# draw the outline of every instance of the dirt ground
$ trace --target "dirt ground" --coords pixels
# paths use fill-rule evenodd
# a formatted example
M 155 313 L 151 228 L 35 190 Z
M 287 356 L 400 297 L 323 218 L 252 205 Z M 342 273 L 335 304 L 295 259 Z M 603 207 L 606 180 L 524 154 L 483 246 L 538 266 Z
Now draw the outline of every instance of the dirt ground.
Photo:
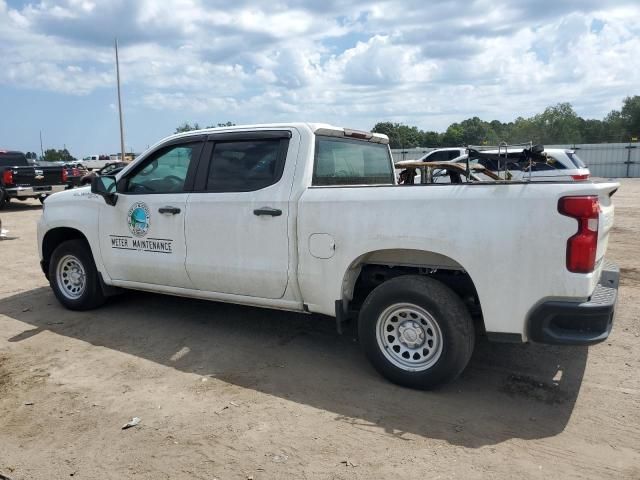
M 616 324 L 608 341 L 590 348 L 492 344 L 480 338 L 470 365 L 458 381 L 435 392 L 412 391 L 389 384 L 370 367 L 351 336 L 337 336 L 333 323 L 325 318 L 132 292 L 115 298 L 102 308 L 91 312 L 67 312 L 56 302 L 38 265 L 35 223 L 42 209 L 37 202 L 12 204 L 0 217 L 13 238 L 0 243 L 0 473 L 12 479 L 229 479 L 534 478 L 640 478 L 640 180 L 626 180 L 615 197 L 616 221 L 608 256 L 623 268 Z M 140 425 L 123 431 L 121 427 L 133 417 L 141 417 Z

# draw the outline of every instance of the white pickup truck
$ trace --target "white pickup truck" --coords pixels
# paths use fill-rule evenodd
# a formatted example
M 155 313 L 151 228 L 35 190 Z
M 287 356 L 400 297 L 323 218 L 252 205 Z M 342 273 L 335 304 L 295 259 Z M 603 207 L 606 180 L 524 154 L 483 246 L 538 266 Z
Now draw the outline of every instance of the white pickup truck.
M 58 300 L 69 309 L 82 310 L 97 307 L 121 288 L 141 290 L 278 309 L 320 313 L 337 318 L 337 325 L 357 314 L 359 340 L 374 367 L 391 381 L 411 387 L 430 388 L 453 379 L 465 368 L 471 356 L 476 332 L 485 332 L 492 341 L 592 344 L 606 339 L 612 327 L 619 272 L 604 259 L 614 214 L 611 198 L 619 184 L 583 182 L 489 182 L 397 186 L 387 136 L 319 124 L 295 123 L 209 129 L 175 135 L 160 141 L 115 176 L 97 176 L 89 187 L 56 194 L 47 200 L 37 231 L 42 267 Z

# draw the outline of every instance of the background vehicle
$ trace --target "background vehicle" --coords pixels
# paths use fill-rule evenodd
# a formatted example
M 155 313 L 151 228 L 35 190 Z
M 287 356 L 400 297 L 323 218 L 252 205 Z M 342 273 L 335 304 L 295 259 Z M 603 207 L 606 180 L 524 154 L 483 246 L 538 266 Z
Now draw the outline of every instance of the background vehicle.
M 107 155 L 102 155 L 94 154 L 83 158 L 82 162 L 88 170 L 99 169 L 114 161 Z
M 88 172 L 83 163 L 79 162 L 63 163 L 65 162 L 56 162 L 38 161 L 36 165 L 46 167 L 56 166 L 64 168 L 67 178 L 66 185 L 66 189 L 77 187 L 81 185 L 81 180 Z
M 65 164 L 64 167 L 66 169 L 67 177 L 67 189 L 76 187 L 81 186 L 81 180 L 86 174 L 87 176 L 88 171 L 82 163 L 74 163 L 70 164 Z
M 416 184 L 416 176 L 419 180 L 417 183 L 425 184 L 432 183 L 455 183 L 478 182 L 494 180 L 501 180 L 501 178 L 495 173 L 478 163 L 468 164 L 448 161 L 438 162 L 400 161 L 395 163 L 395 169 L 402 169 L 398 179 L 399 184 L 411 185 Z
M 95 177 L 90 193 L 63 192 L 48 200 L 37 230 L 42 267 L 58 300 L 68 308 L 80 310 L 97 307 L 119 287 L 302 312 L 314 312 L 335 317 L 339 328 L 349 316 L 357 316 L 359 338 L 366 355 L 378 371 L 397 384 L 428 389 L 457 377 L 471 357 L 476 331 L 486 332 L 490 340 L 586 345 L 604 340 L 611 330 L 617 292 L 618 270 L 604 260 L 614 210 L 611 198 L 619 186 L 615 183 L 571 182 L 494 182 L 397 186 L 387 136 L 319 124 L 294 123 L 210 129 L 174 135 L 158 143 L 117 175 Z
M 4 208 L 7 202 L 14 198 L 20 200 L 28 198 L 39 198 L 42 202 L 48 195 L 62 191 L 66 188 L 67 177 L 65 169 L 61 166 L 31 166 L 22 152 L 0 150 L 0 209 Z
M 581 181 L 590 179 L 590 171 L 573 150 L 559 149 L 549 149 L 539 146 L 542 150 L 536 156 L 535 161 L 530 164 L 523 156 L 523 148 L 510 148 L 506 151 L 492 150 L 476 150 L 472 148 L 469 151 L 470 161 L 480 163 L 490 170 L 497 172 L 503 172 L 505 163 L 504 158 L 506 153 L 508 171 L 512 180 L 551 181 Z M 464 155 L 456 161 L 464 162 L 468 158 Z
M 82 177 L 80 181 L 80 185 L 86 185 L 90 184 L 93 178 L 102 175 L 114 175 L 124 168 L 129 163 L 117 161 L 108 164 L 104 167 L 96 171 L 86 172 Z
M 500 150 L 492 148 L 470 146 L 470 151 L 465 147 L 436 149 L 415 161 L 430 162 L 443 162 L 447 161 L 459 163 L 465 163 L 471 150 L 470 162 L 479 162 L 493 172 L 504 172 L 505 160 L 499 157 L 507 157 L 508 180 L 520 180 L 543 181 L 553 180 L 566 181 L 575 181 L 588 180 L 590 176 L 590 171 L 574 150 L 558 149 L 544 149 L 542 153 L 545 157 L 544 161 L 537 161 L 533 163 L 531 168 L 522 161 L 523 147 Z M 447 182 L 446 177 L 438 178 L 434 177 L 433 182 L 443 181 Z M 420 184 L 420 174 L 419 172 L 415 182 Z
M 449 147 L 443 148 L 434 149 L 415 161 L 428 162 L 440 162 L 451 161 L 458 158 L 463 155 L 465 155 L 467 151 L 466 147 Z

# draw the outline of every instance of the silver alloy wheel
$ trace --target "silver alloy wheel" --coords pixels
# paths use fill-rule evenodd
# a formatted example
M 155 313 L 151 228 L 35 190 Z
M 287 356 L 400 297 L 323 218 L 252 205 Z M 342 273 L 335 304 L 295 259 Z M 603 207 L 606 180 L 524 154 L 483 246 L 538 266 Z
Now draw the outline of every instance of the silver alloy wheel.
M 379 348 L 386 358 L 394 365 L 406 371 L 422 371 L 431 368 L 438 360 L 442 354 L 443 346 L 442 332 L 437 322 L 431 314 L 417 305 L 406 303 L 392 305 L 385 309 L 378 318 L 376 328 L 376 335 Z
M 72 255 L 65 255 L 58 263 L 56 270 L 56 277 L 59 288 L 63 295 L 69 299 L 75 300 L 81 297 L 86 287 L 86 273 L 84 267 L 79 259 Z

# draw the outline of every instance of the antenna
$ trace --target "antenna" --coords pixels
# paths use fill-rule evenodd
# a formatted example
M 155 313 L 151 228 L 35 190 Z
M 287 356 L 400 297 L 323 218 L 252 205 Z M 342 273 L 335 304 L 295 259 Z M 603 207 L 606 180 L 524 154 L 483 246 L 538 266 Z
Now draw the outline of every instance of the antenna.
M 125 161 L 124 131 L 123 130 L 123 120 L 121 98 L 120 75 L 119 67 L 118 46 L 118 42 L 116 37 L 115 42 L 116 71 L 117 83 L 118 109 L 119 109 L 119 123 L 120 131 L 121 161 Z

